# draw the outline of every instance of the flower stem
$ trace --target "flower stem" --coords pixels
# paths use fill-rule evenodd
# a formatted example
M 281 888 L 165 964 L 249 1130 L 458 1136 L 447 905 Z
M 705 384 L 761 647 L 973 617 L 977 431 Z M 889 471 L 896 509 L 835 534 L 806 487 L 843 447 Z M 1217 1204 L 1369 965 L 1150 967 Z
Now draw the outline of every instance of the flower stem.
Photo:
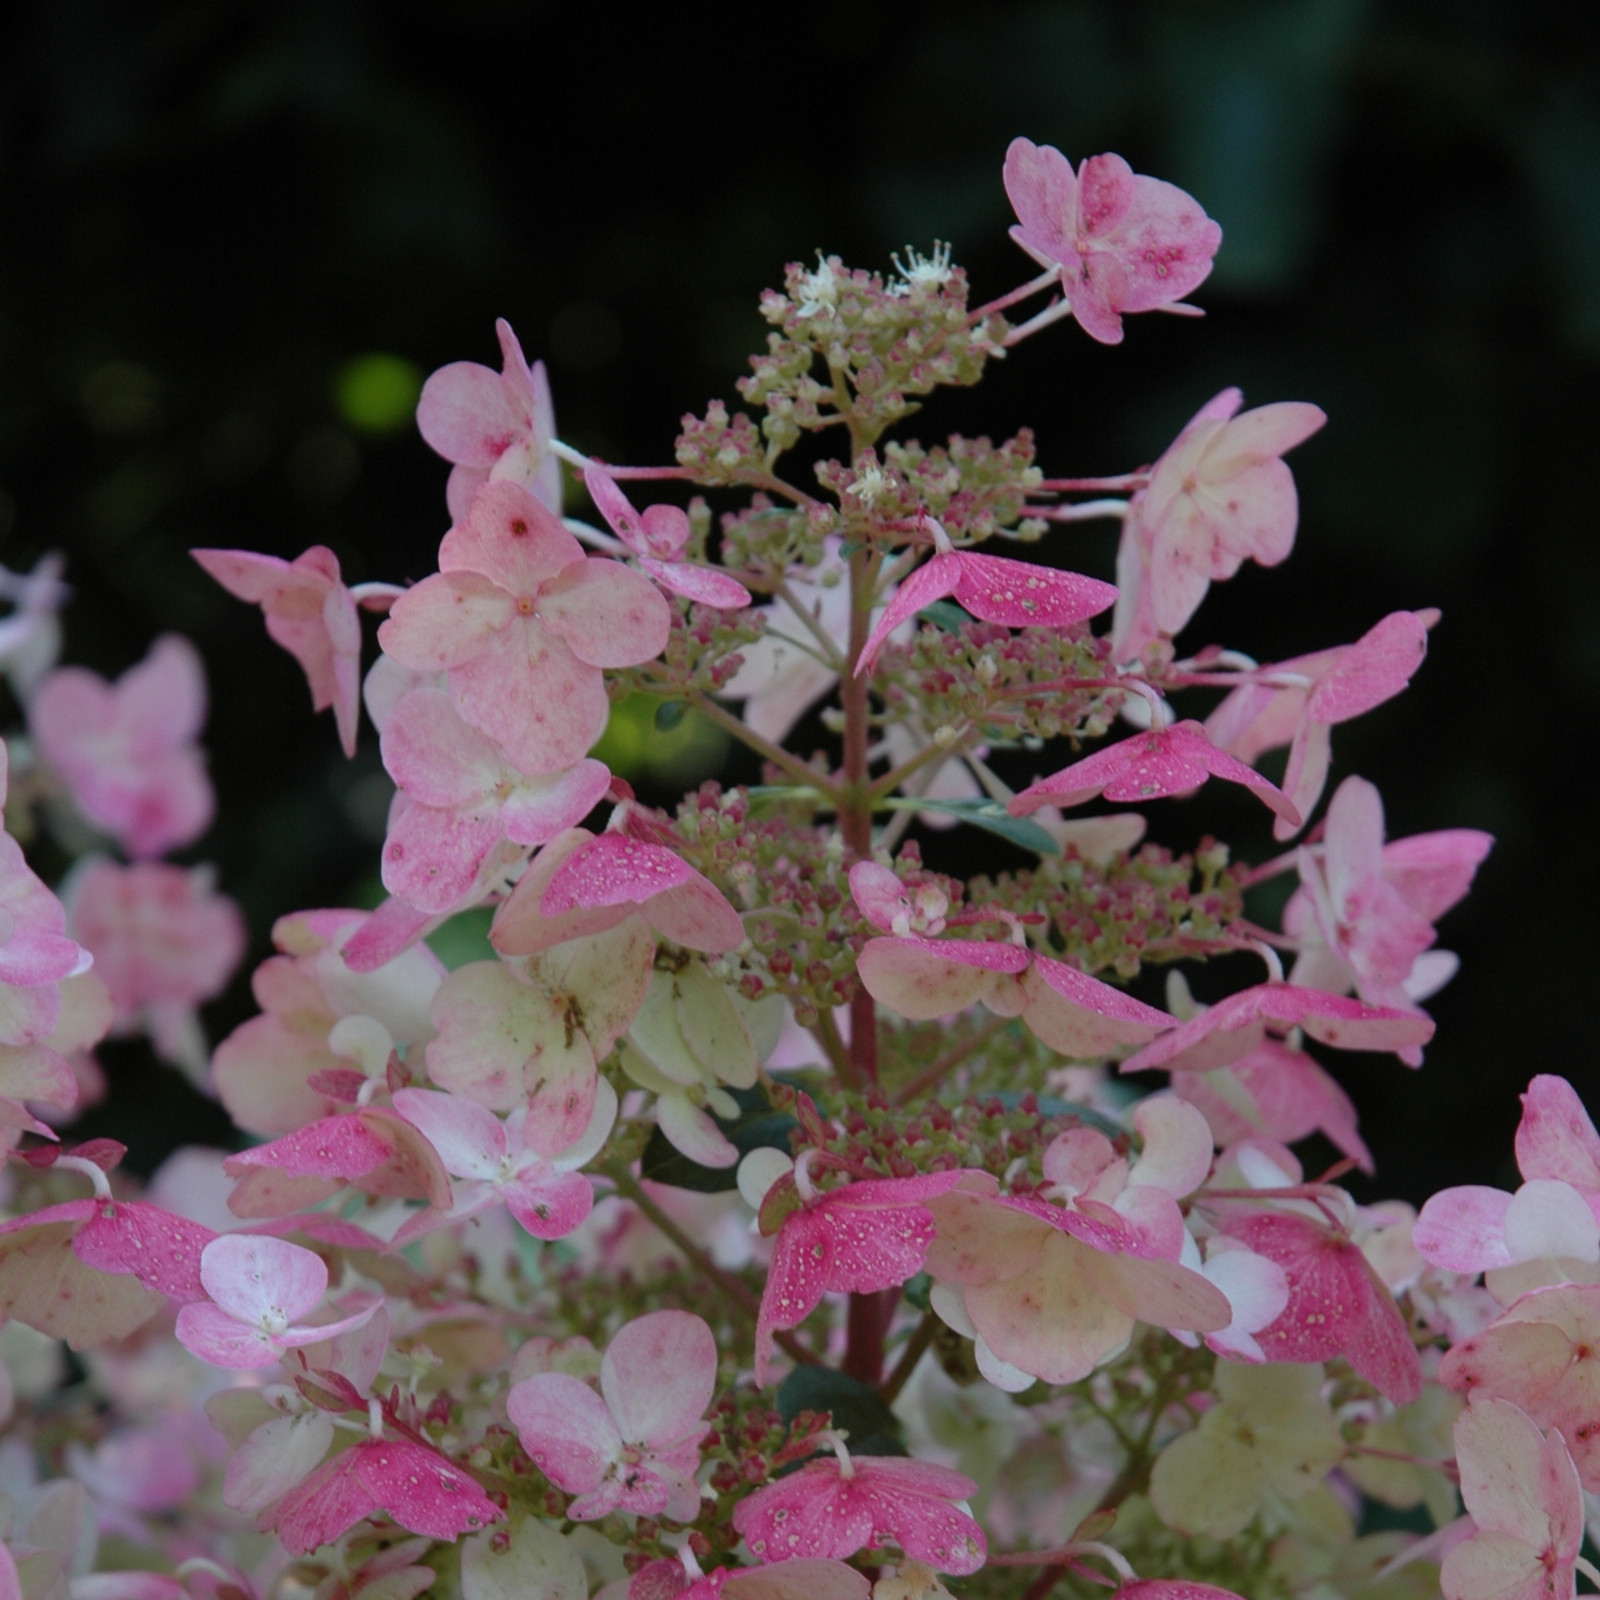
M 838 788 L 827 776 L 808 765 L 790 752 L 755 731 L 701 690 L 691 689 L 686 698 L 692 706 L 799 783 L 815 790 L 830 804 L 838 804 Z
M 967 1038 L 955 1044 L 901 1087 L 892 1098 L 892 1104 L 897 1107 L 904 1106 L 936 1086 L 954 1069 L 1005 1028 L 1012 1019 L 996 1015 Z
M 937 1314 L 930 1310 L 924 1316 L 912 1333 L 895 1366 L 880 1386 L 880 1396 L 886 1404 L 892 1404 L 914 1372 L 922 1357 L 931 1346 L 941 1324 Z

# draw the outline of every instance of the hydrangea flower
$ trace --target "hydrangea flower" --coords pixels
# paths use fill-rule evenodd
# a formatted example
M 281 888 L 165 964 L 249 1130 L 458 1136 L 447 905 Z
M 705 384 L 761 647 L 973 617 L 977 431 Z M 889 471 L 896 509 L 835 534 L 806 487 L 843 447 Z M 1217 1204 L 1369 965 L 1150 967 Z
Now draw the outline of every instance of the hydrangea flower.
M 1004 186 L 1020 221 L 1010 230 L 1014 240 L 1044 267 L 1056 269 L 1075 318 L 1088 334 L 1102 343 L 1117 344 L 1123 337 L 1121 314 L 1167 307 L 1182 299 L 1207 277 L 1222 231 L 1192 198 L 1169 183 L 1135 174 L 1121 157 L 1107 153 L 1084 160 L 1076 174 L 1060 151 L 1019 137 L 1008 147 Z
M 417 423 L 423 438 L 437 453 L 454 464 L 447 486 L 447 503 L 454 522 L 465 522 L 476 493 L 489 480 L 520 484 L 551 512 L 559 514 L 561 507 L 560 459 L 549 449 L 555 434 L 553 403 L 543 362 L 528 363 L 508 321 L 497 319 L 496 328 L 504 369 L 498 374 L 478 363 L 462 360 L 436 370 L 425 383 L 417 407 Z
M 41 682 L 30 709 L 30 725 L 42 758 L 64 780 L 76 805 L 90 822 L 108 832 L 131 857 L 151 858 L 194 841 L 210 824 L 215 800 L 196 739 L 206 712 L 204 671 L 194 647 L 178 635 L 165 635 L 156 641 L 146 658 L 111 685 L 83 667 L 59 667 Z
M 525 1449 L 548 1478 L 575 1498 L 567 1514 L 577 1521 L 595 1520 L 618 1510 L 688 1521 L 698 1514 L 701 1495 L 694 1479 L 707 1426 L 702 1419 L 716 1386 L 717 1348 L 708 1324 L 688 1312 L 669 1310 L 646 1314 L 624 1325 L 608 1344 L 601 1365 L 599 1394 L 575 1377 L 555 1372 L 535 1374 L 512 1387 L 506 1407 Z

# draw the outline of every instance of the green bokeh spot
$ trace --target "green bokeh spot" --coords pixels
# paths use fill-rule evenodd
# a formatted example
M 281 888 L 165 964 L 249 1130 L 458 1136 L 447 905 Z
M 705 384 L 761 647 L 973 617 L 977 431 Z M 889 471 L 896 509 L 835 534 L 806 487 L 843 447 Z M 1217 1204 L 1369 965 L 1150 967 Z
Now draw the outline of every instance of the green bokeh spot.
M 634 694 L 613 705 L 606 730 L 591 754 L 628 781 L 648 780 L 687 787 L 719 772 L 728 749 L 728 736 L 711 721 L 679 701 L 663 701 L 652 695 Z
M 339 372 L 336 382 L 336 398 L 340 418 L 355 429 L 371 434 L 390 433 L 410 425 L 423 382 L 420 368 L 402 356 L 385 353 L 371 353 L 351 359 Z

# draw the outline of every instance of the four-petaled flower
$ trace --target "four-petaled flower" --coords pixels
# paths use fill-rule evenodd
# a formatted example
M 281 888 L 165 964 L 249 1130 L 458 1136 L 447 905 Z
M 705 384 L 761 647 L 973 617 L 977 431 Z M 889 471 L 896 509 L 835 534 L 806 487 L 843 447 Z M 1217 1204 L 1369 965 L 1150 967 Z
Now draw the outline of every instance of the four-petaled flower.
M 1020 221 L 1010 230 L 1014 240 L 1044 267 L 1056 267 L 1073 316 L 1092 338 L 1114 345 L 1122 340 L 1121 314 L 1165 307 L 1181 300 L 1207 277 L 1222 231 L 1190 196 L 1167 182 L 1136 174 L 1120 156 L 1107 153 L 1084 160 L 1076 174 L 1060 151 L 1018 137 L 1008 148 L 1004 174 L 1005 188 Z
M 599 1394 L 576 1377 L 556 1372 L 540 1372 L 513 1385 L 506 1408 L 528 1454 L 551 1481 L 576 1498 L 567 1509 L 573 1520 L 590 1521 L 621 1511 L 688 1521 L 697 1516 L 701 1497 L 694 1476 L 700 1462 L 700 1443 L 709 1430 L 703 1418 L 716 1384 L 717 1349 L 710 1327 L 687 1311 L 667 1310 L 647 1314 L 624 1325 L 608 1344 L 601 1365 Z

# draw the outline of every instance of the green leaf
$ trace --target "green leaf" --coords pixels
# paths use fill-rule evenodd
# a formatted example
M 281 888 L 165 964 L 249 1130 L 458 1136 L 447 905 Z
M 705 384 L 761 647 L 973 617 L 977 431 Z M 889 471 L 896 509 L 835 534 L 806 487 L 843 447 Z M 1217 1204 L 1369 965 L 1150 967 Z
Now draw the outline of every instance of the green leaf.
M 735 1120 L 712 1118 L 742 1157 L 754 1149 L 767 1146 L 789 1153 L 791 1133 L 799 1124 L 790 1113 L 774 1111 L 761 1088 L 727 1090 L 740 1106 L 740 1116 Z M 641 1176 L 652 1181 L 699 1192 L 714 1193 L 736 1189 L 737 1163 L 724 1168 L 709 1168 L 691 1160 L 669 1143 L 659 1126 L 652 1133 L 641 1158 Z
M 489 931 L 494 915 L 492 908 L 480 907 L 458 913 L 427 937 L 426 943 L 447 969 L 452 970 L 473 962 L 498 959 L 498 954 L 489 943 Z
M 956 633 L 973 620 L 969 614 L 955 602 L 942 599 L 932 602 L 918 611 L 917 617 L 947 632 Z
M 1036 854 L 1053 856 L 1059 854 L 1059 846 L 1041 826 L 1026 818 L 1013 817 L 992 799 L 938 799 L 923 797 L 894 796 L 881 802 L 886 808 L 919 811 L 933 811 L 955 816 Z
M 802 1411 L 831 1414 L 833 1426 L 849 1433 L 848 1446 L 851 1452 L 866 1455 L 907 1455 L 901 1435 L 901 1424 L 874 1387 L 852 1376 L 820 1365 L 799 1365 L 789 1373 L 777 1390 L 777 1409 L 784 1420 L 791 1423 Z

